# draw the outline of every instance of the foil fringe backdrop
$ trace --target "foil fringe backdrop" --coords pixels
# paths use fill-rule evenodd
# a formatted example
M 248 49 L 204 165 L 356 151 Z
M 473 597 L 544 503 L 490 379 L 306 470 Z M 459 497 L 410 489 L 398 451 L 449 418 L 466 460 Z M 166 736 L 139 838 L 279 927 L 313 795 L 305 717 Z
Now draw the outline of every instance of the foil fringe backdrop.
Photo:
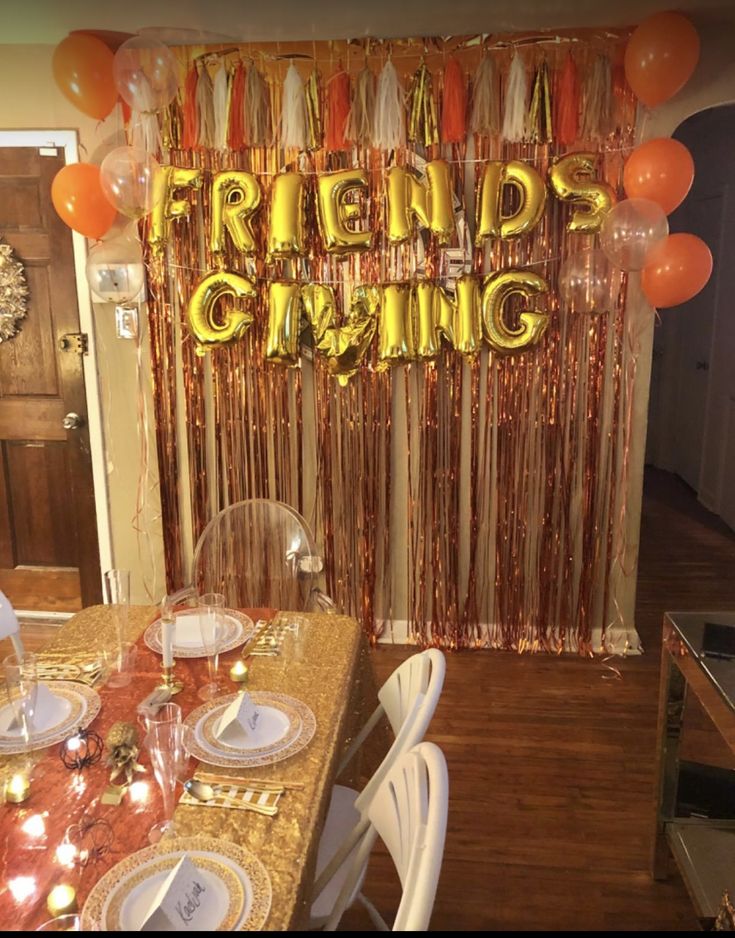
M 286 369 L 263 360 L 267 285 L 260 279 L 255 324 L 237 344 L 198 358 L 184 324 L 185 304 L 202 271 L 212 266 L 203 232 L 209 208 L 207 184 L 193 196 L 192 221 L 175 225 L 164 259 L 148 258 L 150 333 L 167 581 L 170 589 L 188 581 L 191 550 L 208 519 L 226 505 L 243 498 L 274 497 L 295 506 L 311 523 L 326 559 L 326 587 L 344 611 L 357 616 L 374 641 L 391 620 L 407 619 L 411 635 L 422 645 L 499 648 L 557 653 L 568 648 L 590 655 L 595 633 L 607 636 L 620 611 L 611 583 L 614 566 L 622 567 L 628 551 L 621 525 L 630 438 L 629 406 L 636 354 L 624 314 L 626 283 L 608 314 L 593 318 L 561 315 L 554 291 L 561 256 L 588 246 L 585 237 L 566 234 L 567 207 L 551 198 L 542 222 L 529 236 L 509 242 L 493 242 L 472 252 L 471 269 L 478 274 L 500 266 L 533 266 L 552 286 L 547 308 L 553 319 L 540 348 L 519 357 L 499 357 L 485 351 L 470 365 L 449 348 L 436 361 L 376 371 L 374 356 L 344 388 L 330 376 L 323 360 L 304 347 L 301 369 Z M 263 277 L 333 282 L 341 310 L 349 308 L 350 285 L 396 279 L 446 274 L 444 252 L 429 238 L 394 247 L 387 243 L 382 198 L 369 202 L 369 226 L 380 234 L 374 251 L 338 262 L 313 244 L 308 258 L 265 265 L 265 250 L 249 259 L 227 249 L 226 268 Z M 203 167 L 207 174 L 229 167 L 272 175 L 285 167 L 315 172 L 362 165 L 371 173 L 373 190 L 379 193 L 389 160 L 411 165 L 414 149 L 409 146 L 390 154 L 359 145 L 345 152 L 314 151 L 297 159 L 272 145 L 233 150 L 181 149 L 179 108 L 169 111 L 172 164 Z M 439 76 L 445 50 L 429 48 L 426 40 L 405 40 L 355 56 L 349 42 L 303 44 L 315 58 L 302 66 L 305 79 L 314 67 L 331 74 L 340 59 L 353 82 L 367 61 L 377 75 L 390 56 L 406 87 L 422 63 Z M 497 137 L 477 136 L 471 144 L 415 146 L 418 156 L 451 159 L 455 190 L 467 217 L 472 217 L 475 159 L 531 159 L 542 174 L 560 149 L 555 143 L 504 143 Z M 619 190 L 624 149 L 633 146 L 635 103 L 626 91 L 617 95 L 602 160 L 604 177 Z M 273 126 L 279 126 L 282 83 L 289 64 L 283 45 L 244 45 L 234 54 L 259 69 L 267 83 Z M 582 77 L 602 55 L 614 60 L 625 38 L 575 34 L 575 60 Z M 528 67 L 561 68 L 569 43 L 523 47 Z M 465 74 L 472 74 L 487 46 L 459 44 L 449 50 L 460 56 Z M 501 89 L 505 86 L 513 49 L 491 50 Z M 201 47 L 176 49 L 184 79 Z M 267 211 L 253 223 L 257 240 L 264 246 Z

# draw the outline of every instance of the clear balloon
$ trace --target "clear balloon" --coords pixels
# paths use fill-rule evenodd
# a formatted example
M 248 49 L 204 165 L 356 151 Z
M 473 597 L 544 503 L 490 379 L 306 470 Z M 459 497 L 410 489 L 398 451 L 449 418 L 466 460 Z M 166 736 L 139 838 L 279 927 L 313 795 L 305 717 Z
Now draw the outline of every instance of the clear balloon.
M 601 250 L 586 250 L 570 254 L 561 265 L 558 282 L 558 292 L 563 308 L 572 313 L 596 315 L 608 312 L 611 308 L 620 285 L 620 273 Z
M 154 178 L 160 167 L 157 161 L 142 149 L 134 147 L 123 146 L 115 149 L 106 156 L 100 167 L 100 180 L 104 194 L 117 211 L 132 219 L 138 219 L 148 214 L 154 208 L 156 193 L 154 187 Z
M 154 112 L 166 107 L 174 98 L 178 89 L 178 70 L 176 61 L 169 48 L 154 39 L 142 36 L 136 36 L 123 43 L 115 53 L 113 67 L 114 81 L 120 95 L 129 106 L 140 112 Z
M 666 238 L 669 232 L 668 223 L 665 212 L 657 203 L 647 199 L 632 198 L 624 200 L 612 207 L 604 219 L 600 231 L 600 244 L 605 254 L 612 263 L 623 270 L 634 271 L 641 270 L 646 264 L 652 250 Z
M 86 274 L 89 286 L 95 297 L 100 301 L 114 303 L 124 303 L 136 299 L 143 289 L 145 277 L 141 244 L 132 235 L 118 237 L 98 242 L 89 250 L 86 266 Z

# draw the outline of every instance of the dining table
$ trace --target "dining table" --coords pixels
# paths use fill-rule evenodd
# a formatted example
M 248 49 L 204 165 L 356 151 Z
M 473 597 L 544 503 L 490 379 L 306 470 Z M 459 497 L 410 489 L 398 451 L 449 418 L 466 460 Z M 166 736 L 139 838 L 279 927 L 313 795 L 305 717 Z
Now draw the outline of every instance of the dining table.
M 308 705 L 317 720 L 313 738 L 302 750 L 280 762 L 248 769 L 247 776 L 286 784 L 274 817 L 228 807 L 177 803 L 174 818 L 176 837 L 205 836 L 235 843 L 254 854 L 265 866 L 273 892 L 265 929 L 296 930 L 307 928 L 319 841 L 342 753 L 377 704 L 369 645 L 356 619 L 344 615 L 302 612 L 280 612 L 280 620 L 298 622 L 298 636 L 271 653 L 249 658 L 248 690 L 287 694 Z M 140 742 L 139 768 L 117 804 L 106 800 L 112 769 L 103 755 L 94 765 L 70 769 L 63 763 L 59 745 L 31 752 L 30 796 L 20 804 L 5 802 L 0 820 L 0 852 L 3 874 L 0 895 L 0 920 L 17 930 L 33 930 L 50 917 L 46 902 L 54 886 L 72 885 L 79 910 L 98 879 L 127 856 L 147 846 L 149 828 L 163 816 L 162 797 L 144 747 Z M 108 679 L 95 687 L 101 701 L 100 711 L 89 727 L 103 742 L 113 725 L 120 722 L 138 726 L 137 706 L 161 681 L 161 657 L 144 642 L 144 632 L 159 614 L 156 606 L 130 605 L 124 615 L 124 638 L 135 645 L 130 684 L 112 687 Z M 37 654 L 39 664 L 96 659 L 100 649 L 120 641 L 120 617 L 114 606 L 96 605 L 77 612 Z M 174 675 L 184 688 L 173 698 L 185 716 L 201 704 L 196 691 L 208 679 L 206 658 L 177 658 Z M 228 671 L 243 649 L 239 647 L 221 655 L 220 672 L 227 694 L 243 688 L 230 680 Z M 81 844 L 87 837 L 93 849 L 84 850 L 84 864 L 59 848 L 64 843 Z M 277 610 L 243 609 L 253 621 L 272 621 Z M 17 756 L 1 758 L 0 769 L 5 778 L 17 764 Z M 358 766 L 346 780 L 355 783 Z

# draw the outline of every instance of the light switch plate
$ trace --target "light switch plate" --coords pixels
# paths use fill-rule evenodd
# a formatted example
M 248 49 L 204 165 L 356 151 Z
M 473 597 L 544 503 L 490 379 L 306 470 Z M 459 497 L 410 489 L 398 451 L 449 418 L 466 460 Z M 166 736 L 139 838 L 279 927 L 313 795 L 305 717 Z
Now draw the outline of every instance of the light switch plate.
M 119 305 L 115 307 L 116 323 L 116 333 L 118 338 L 125 339 L 133 339 L 137 338 L 139 329 L 138 306 L 127 306 Z

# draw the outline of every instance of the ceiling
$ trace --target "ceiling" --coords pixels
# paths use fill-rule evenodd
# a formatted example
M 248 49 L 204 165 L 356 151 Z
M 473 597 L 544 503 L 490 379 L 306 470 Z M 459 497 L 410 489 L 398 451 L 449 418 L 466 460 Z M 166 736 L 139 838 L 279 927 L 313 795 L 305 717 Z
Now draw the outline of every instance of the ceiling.
M 356 38 L 361 36 L 456 35 L 471 33 L 499 33 L 567 27 L 634 25 L 652 12 L 673 8 L 689 12 L 698 22 L 732 19 L 735 12 L 733 0 L 547 0 L 264 0 L 117 0 L 2 0 L 0 43 L 58 43 L 70 30 L 82 28 L 126 31 L 155 30 L 161 39 L 171 44 L 236 39 L 240 41 L 317 38 Z

